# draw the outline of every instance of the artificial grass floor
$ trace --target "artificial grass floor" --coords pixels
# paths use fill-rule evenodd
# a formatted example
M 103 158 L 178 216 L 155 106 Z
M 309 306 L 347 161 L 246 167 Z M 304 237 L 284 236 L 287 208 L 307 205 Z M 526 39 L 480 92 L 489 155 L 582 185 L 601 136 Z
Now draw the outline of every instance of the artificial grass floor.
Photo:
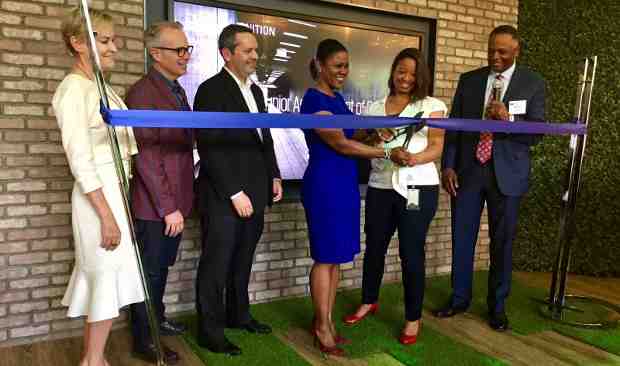
M 344 327 L 337 321 L 337 326 L 342 335 L 352 340 L 352 344 L 344 347 L 349 358 L 362 359 L 370 366 L 391 366 L 400 363 L 407 365 L 493 366 L 506 365 L 502 361 L 479 352 L 426 326 L 422 327 L 417 345 L 407 347 L 400 345 L 397 340 L 404 316 L 402 286 L 397 283 L 382 286 L 380 304 L 381 308 L 377 315 L 369 317 L 354 328 Z M 620 356 L 620 329 L 606 330 L 591 330 L 561 325 L 543 317 L 539 312 L 540 300 L 546 298 L 547 290 L 529 287 L 517 280 L 513 280 L 512 291 L 507 304 L 507 312 L 513 332 L 525 335 L 549 330 L 553 330 Z M 209 365 L 310 365 L 293 348 L 283 342 L 274 334 L 265 336 L 250 335 L 242 331 L 226 330 L 227 336 L 244 350 L 241 357 L 230 357 L 213 354 L 197 345 L 194 337 L 196 326 L 194 316 L 185 319 L 193 330 L 184 337 L 200 358 Z M 286 334 L 289 329 L 307 329 L 311 321 L 312 306 L 309 298 L 305 297 L 252 305 L 252 313 L 254 317 L 271 325 L 277 334 Z M 429 309 L 445 305 L 451 290 L 449 276 L 428 278 L 426 284 L 425 307 Z M 487 271 L 481 271 L 474 274 L 474 297 L 469 312 L 486 320 L 486 295 Z M 354 310 L 360 299 L 360 289 L 339 292 L 333 316 L 338 319 Z
M 183 336 L 184 340 L 188 343 L 196 355 L 207 365 L 245 366 L 262 365 L 274 366 L 279 365 L 296 365 L 305 366 L 310 364 L 304 359 L 293 349 L 284 344 L 274 335 L 252 335 L 240 330 L 226 330 L 226 335 L 230 341 L 241 347 L 243 352 L 242 356 L 234 357 L 213 353 L 199 346 L 195 337 L 197 330 L 196 316 L 187 316 L 183 321 L 189 325 L 190 331 Z
M 443 366 L 499 366 L 505 363 L 477 351 L 472 348 L 441 334 L 429 327 L 423 327 L 415 346 L 402 346 L 397 340 L 404 317 L 401 284 L 390 284 L 382 287 L 381 302 L 382 309 L 376 316 L 370 317 L 355 327 L 344 327 L 338 320 L 337 325 L 342 335 L 352 340 L 352 344 L 344 347 L 349 358 L 362 359 L 370 366 L 388 366 L 402 364 L 411 366 L 418 365 Z M 250 335 L 242 331 L 226 330 L 227 337 L 242 348 L 244 354 L 239 357 L 232 357 L 217 355 L 199 347 L 194 337 L 196 326 L 194 317 L 189 317 L 184 320 L 189 323 L 192 329 L 185 338 L 202 360 L 209 365 L 308 365 L 309 363 L 302 358 L 288 345 L 279 340 L 276 335 Z M 252 306 L 252 313 L 255 318 L 271 325 L 276 333 L 285 334 L 291 329 L 301 329 L 307 332 L 312 316 L 312 304 L 308 297 L 282 300 Z M 333 315 L 335 319 L 340 319 L 359 304 L 360 290 L 339 292 L 335 310 Z
M 541 315 L 539 309 L 542 305 L 541 301 L 549 296 L 546 289 L 531 287 L 513 278 L 511 293 L 508 299 L 506 310 L 512 331 L 524 335 L 552 330 L 617 355 L 620 355 L 620 328 L 606 330 L 600 329 L 589 329 L 560 324 Z M 445 305 L 451 292 L 450 281 L 450 276 L 442 276 L 428 279 L 426 283 L 425 307 L 432 309 Z M 487 311 L 486 299 L 487 289 L 487 270 L 474 273 L 473 301 L 468 311 L 485 319 Z M 596 311 L 601 309 L 593 306 L 590 310 Z M 583 308 L 587 308 L 587 304 L 578 304 Z

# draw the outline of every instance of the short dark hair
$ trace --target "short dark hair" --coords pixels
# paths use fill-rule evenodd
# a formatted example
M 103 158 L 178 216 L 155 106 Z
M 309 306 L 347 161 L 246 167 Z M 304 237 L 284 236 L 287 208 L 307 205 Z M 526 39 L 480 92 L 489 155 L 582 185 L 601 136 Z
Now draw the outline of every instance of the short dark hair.
M 329 57 L 336 53 L 341 52 L 349 52 L 344 45 L 338 41 L 334 39 L 325 39 L 320 42 L 318 46 L 315 58 L 311 60 L 309 66 L 311 75 L 314 80 L 317 80 L 318 76 L 318 67 L 317 62 L 324 64 Z
M 221 52 L 223 48 L 229 49 L 233 54 L 236 46 L 236 35 L 240 33 L 248 33 L 253 34 L 253 30 L 248 27 L 242 25 L 236 24 L 232 24 L 225 27 L 220 34 L 218 41 L 218 48 Z
M 399 53 L 395 58 L 392 64 L 388 81 L 388 86 L 390 91 L 390 95 L 395 95 L 395 87 L 393 79 L 393 75 L 396 68 L 401 60 L 408 58 L 412 59 L 416 62 L 415 83 L 414 87 L 411 93 L 411 98 L 413 101 L 425 99 L 430 93 L 431 77 L 429 68 L 421 51 L 415 48 L 406 48 L 399 52 Z
M 516 28 L 510 25 L 500 25 L 495 28 L 489 35 L 489 39 L 491 39 L 497 35 L 501 34 L 505 34 L 509 35 L 515 40 L 519 43 L 520 43 L 520 37 Z

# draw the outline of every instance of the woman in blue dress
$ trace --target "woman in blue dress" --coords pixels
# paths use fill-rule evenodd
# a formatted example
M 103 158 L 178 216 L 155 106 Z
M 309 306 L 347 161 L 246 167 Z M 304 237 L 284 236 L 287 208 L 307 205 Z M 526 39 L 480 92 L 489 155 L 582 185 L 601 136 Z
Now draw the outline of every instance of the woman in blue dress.
M 376 142 L 363 131 L 357 132 L 353 129 L 322 128 L 304 131 L 309 151 L 309 163 L 303 178 L 302 201 L 305 210 L 308 226 L 311 255 L 314 261 L 310 276 L 310 284 L 315 316 L 313 322 L 313 329 L 315 340 L 322 352 L 334 355 L 343 355 L 344 351 L 337 344 L 348 342 L 337 334 L 331 316 L 339 280 L 339 264 L 353 261 L 355 255 L 360 252 L 360 197 L 355 157 L 390 159 L 399 165 L 408 160 L 408 153 L 400 149 L 386 149 L 368 145 Z M 319 43 L 315 59 L 310 62 L 310 72 L 317 85 L 306 91 L 301 107 L 301 113 L 322 115 L 343 114 L 352 114 L 341 95 L 335 91 L 343 87 L 349 72 L 348 51 L 339 41 L 327 39 Z

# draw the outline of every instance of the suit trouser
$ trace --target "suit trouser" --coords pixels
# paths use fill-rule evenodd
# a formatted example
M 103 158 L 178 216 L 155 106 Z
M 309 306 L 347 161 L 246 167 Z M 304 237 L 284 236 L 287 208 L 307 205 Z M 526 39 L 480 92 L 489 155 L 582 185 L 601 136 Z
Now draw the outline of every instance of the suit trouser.
M 202 252 L 198 269 L 196 303 L 200 326 L 199 335 L 214 340 L 221 340 L 224 336 L 224 327 L 229 326 L 237 326 L 245 324 L 251 321 L 249 306 L 248 287 L 255 250 L 263 230 L 264 222 L 263 211 L 257 211 L 247 219 L 219 214 L 207 214 L 201 217 L 202 239 Z
M 391 239 L 396 229 L 398 230 L 399 244 L 399 255 L 401 260 L 402 278 L 405 296 L 405 316 L 408 321 L 414 321 L 420 319 L 424 294 L 425 280 L 425 242 L 429 226 L 436 212 L 438 200 L 438 186 L 421 186 L 419 196 L 420 210 L 406 210 L 406 199 L 392 189 L 378 189 L 369 187 L 366 195 L 365 220 L 366 246 L 363 265 L 362 303 L 371 304 L 378 301 L 381 283 L 384 272 L 386 253 Z
M 163 321 L 165 317 L 165 306 L 163 301 L 168 275 L 168 270 L 175 262 L 182 234 L 175 237 L 169 237 L 164 234 L 165 228 L 165 224 L 160 221 L 152 221 L 136 219 L 135 224 L 136 237 L 140 245 L 142 257 L 142 263 L 149 285 L 149 289 L 152 303 L 159 322 Z M 145 303 L 131 304 L 132 331 L 134 338 L 134 347 L 140 347 L 152 342 L 148 322 L 148 318 L 146 310 Z
M 501 193 L 498 187 L 492 160 L 483 165 L 475 164 L 474 170 L 466 183 L 461 185 L 457 191 L 457 196 L 452 198 L 451 204 L 452 220 L 452 284 L 453 292 L 451 302 L 454 307 L 469 307 L 472 297 L 472 288 L 475 247 L 479 231 L 481 215 L 485 201 L 487 206 L 490 242 L 490 265 L 489 269 L 487 303 L 489 312 L 499 313 L 504 311 L 506 299 L 510 293 L 512 268 L 512 245 L 516 232 L 520 196 L 507 196 Z

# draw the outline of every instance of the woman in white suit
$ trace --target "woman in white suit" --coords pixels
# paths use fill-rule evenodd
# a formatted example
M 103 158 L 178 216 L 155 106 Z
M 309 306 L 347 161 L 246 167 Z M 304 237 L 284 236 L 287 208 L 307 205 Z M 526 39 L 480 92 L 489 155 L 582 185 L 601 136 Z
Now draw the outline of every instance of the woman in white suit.
M 139 277 L 138 264 L 132 246 L 128 222 L 125 212 L 106 127 L 99 112 L 99 96 L 94 78 L 83 18 L 77 8 L 69 13 L 62 25 L 62 36 L 75 61 L 70 72 L 59 85 L 53 97 L 52 104 L 61 132 L 63 145 L 75 182 L 72 197 L 72 221 L 75 250 L 75 266 L 62 303 L 68 307 L 68 317 L 85 316 L 84 351 L 80 366 L 109 366 L 104 356 L 104 349 L 114 318 L 118 317 L 120 308 L 129 304 L 144 301 L 144 295 Z M 112 17 L 104 12 L 91 10 L 97 50 L 101 60 L 101 66 L 104 71 L 113 69 L 117 51 Z M 116 128 L 125 168 L 128 173 L 131 156 L 138 152 L 131 128 Z M 122 99 L 109 87 L 107 91 L 112 109 L 126 109 Z

